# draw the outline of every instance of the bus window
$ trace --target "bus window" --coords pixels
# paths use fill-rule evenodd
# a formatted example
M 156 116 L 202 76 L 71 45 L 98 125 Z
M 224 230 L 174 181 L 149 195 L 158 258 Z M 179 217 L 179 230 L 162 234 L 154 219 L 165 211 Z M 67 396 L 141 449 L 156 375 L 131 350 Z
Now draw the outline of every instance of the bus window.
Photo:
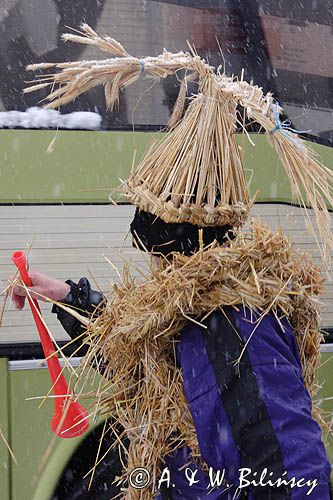
M 20 110 L 24 111 L 45 97 L 45 91 L 41 90 L 39 96 L 21 93 L 27 82 L 33 77 L 24 67 L 30 63 L 94 58 L 96 51 L 78 44 L 66 44 L 61 39 L 61 34 L 68 30 L 67 26 L 77 29 L 84 20 L 100 33 L 110 34 L 124 45 L 130 54 L 136 56 L 160 54 L 164 47 L 172 52 L 188 49 L 187 41 L 214 66 L 220 66 L 229 74 L 239 74 L 243 68 L 245 80 L 252 80 L 266 91 L 272 91 L 283 107 L 294 128 L 310 131 L 308 135 L 323 143 L 332 143 L 332 104 L 333 52 L 332 11 L 327 2 L 313 1 L 276 2 L 269 0 L 239 2 L 234 0 L 143 0 L 134 2 L 121 0 L 91 2 L 87 0 L 81 0 L 76 8 L 71 0 L 32 0 L 28 2 L 0 0 L 0 70 L 2 77 L 0 88 L 0 111 Z M 136 85 L 124 91 L 120 99 L 119 108 L 112 111 L 105 110 L 102 88 L 94 89 L 61 109 L 64 114 L 79 110 L 98 112 L 103 118 L 102 129 L 131 129 L 134 124 L 137 130 L 158 129 L 165 126 L 177 94 L 178 80 L 174 77 L 155 83 L 143 77 Z M 190 87 L 189 93 L 196 89 Z

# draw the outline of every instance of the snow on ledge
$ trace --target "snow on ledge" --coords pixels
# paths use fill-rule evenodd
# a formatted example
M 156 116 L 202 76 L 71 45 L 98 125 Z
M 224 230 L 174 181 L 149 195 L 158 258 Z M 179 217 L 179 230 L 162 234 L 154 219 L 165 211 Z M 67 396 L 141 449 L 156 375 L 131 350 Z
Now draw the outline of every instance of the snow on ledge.
M 24 128 L 28 129 L 32 128 L 41 129 L 53 129 L 57 128 L 66 129 L 74 129 L 97 130 L 101 128 L 102 118 L 98 113 L 81 111 L 69 113 L 70 114 L 62 114 L 55 110 L 39 108 L 40 107 L 30 107 L 25 112 L 19 111 L 10 111 L 0 112 L 0 128 Z

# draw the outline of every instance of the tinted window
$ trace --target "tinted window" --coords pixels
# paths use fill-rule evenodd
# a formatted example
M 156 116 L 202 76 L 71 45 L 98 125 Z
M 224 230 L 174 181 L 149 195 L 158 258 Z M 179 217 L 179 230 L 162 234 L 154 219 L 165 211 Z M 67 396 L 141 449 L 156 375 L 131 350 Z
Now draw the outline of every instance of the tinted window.
M 171 51 L 187 50 L 187 40 L 193 44 L 200 55 L 216 66 L 223 65 L 228 74 L 239 74 L 244 67 L 246 78 L 262 86 L 265 91 L 271 90 L 283 106 L 294 127 L 311 131 L 311 135 L 333 142 L 332 108 L 333 94 L 333 1 L 321 0 L 260 0 L 220 0 L 169 0 L 0 0 L 0 110 L 23 110 L 36 105 L 44 97 L 44 93 L 21 95 L 26 81 L 33 79 L 31 74 L 24 67 L 33 62 L 101 58 L 106 55 L 89 47 L 61 42 L 60 34 L 69 30 L 65 26 L 78 27 L 83 20 L 101 33 L 109 34 L 121 42 L 133 56 L 158 55 L 164 47 Z M 130 128 L 133 122 L 137 128 L 156 128 L 165 125 L 177 94 L 178 80 L 174 78 L 154 83 L 143 76 L 141 81 L 123 92 L 118 110 L 109 113 L 105 109 L 102 88 L 91 91 L 72 104 L 63 107 L 62 112 L 66 113 L 77 110 L 94 111 L 102 114 L 102 128 Z

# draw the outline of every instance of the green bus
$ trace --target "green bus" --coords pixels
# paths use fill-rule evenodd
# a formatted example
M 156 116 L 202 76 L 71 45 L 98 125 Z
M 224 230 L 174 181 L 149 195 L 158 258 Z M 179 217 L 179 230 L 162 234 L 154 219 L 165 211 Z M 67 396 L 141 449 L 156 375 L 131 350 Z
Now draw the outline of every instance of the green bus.
M 103 293 L 119 278 L 107 259 L 120 268 L 124 259 L 144 265 L 143 257 L 132 247 L 127 232 L 134 208 L 120 201 L 117 206 L 109 204 L 108 193 L 128 174 L 133 162 L 139 159 L 151 139 L 161 136 L 177 96 L 179 82 L 175 77 L 159 82 L 143 79 L 122 93 L 118 109 L 111 112 L 105 109 L 102 89 L 95 89 L 59 111 L 49 112 L 38 107 L 45 94 L 23 96 L 22 90 L 31 76 L 25 68 L 28 63 L 93 58 L 96 53 L 90 48 L 66 45 L 60 37 L 68 25 L 76 28 L 84 20 L 100 33 L 108 33 L 123 44 L 132 55 L 158 55 L 165 47 L 171 51 L 186 50 L 188 41 L 213 65 L 223 67 L 228 74 L 239 74 L 244 67 L 244 77 L 273 92 L 296 129 L 311 130 L 305 134 L 324 163 L 333 169 L 333 123 L 332 119 L 333 45 L 332 17 L 326 2 L 315 0 L 276 3 L 270 0 L 239 2 L 235 0 L 180 0 L 168 1 L 146 0 L 79 0 L 0 0 L 0 75 L 0 271 L 1 289 L 5 289 L 8 279 L 14 272 L 11 257 L 12 252 L 30 246 L 29 263 L 31 267 L 61 279 L 89 277 Z M 94 464 L 103 422 L 92 422 L 90 430 L 83 436 L 68 441 L 54 437 L 50 430 L 53 402 L 43 398 L 50 390 L 50 382 L 38 336 L 30 311 L 17 312 L 3 294 L 0 298 L 0 383 L 2 402 L 0 409 L 0 470 L 1 500 L 61 500 L 108 499 L 108 457 L 98 466 L 89 492 L 89 476 L 84 478 Z M 282 168 L 264 137 L 249 125 L 248 129 L 255 144 L 255 148 L 239 133 L 239 143 L 243 150 L 252 192 L 260 192 L 253 212 L 274 229 L 281 225 L 297 247 L 312 253 L 314 260 L 320 263 L 320 255 L 314 239 L 308 235 L 300 207 L 294 205 Z M 323 343 L 320 376 L 322 388 L 318 396 L 329 416 L 333 408 L 332 362 L 333 342 L 333 285 L 328 280 L 322 312 Z M 46 304 L 42 303 L 42 313 L 57 343 L 69 358 L 73 367 L 79 369 L 81 357 L 73 354 L 72 346 L 64 347 L 69 339 Z M 89 392 L 98 382 L 98 375 L 93 373 L 84 392 Z M 329 458 L 333 463 L 333 445 L 327 442 Z M 110 446 L 108 438 L 103 438 L 102 453 Z M 194 85 L 188 89 L 189 95 L 196 90 Z

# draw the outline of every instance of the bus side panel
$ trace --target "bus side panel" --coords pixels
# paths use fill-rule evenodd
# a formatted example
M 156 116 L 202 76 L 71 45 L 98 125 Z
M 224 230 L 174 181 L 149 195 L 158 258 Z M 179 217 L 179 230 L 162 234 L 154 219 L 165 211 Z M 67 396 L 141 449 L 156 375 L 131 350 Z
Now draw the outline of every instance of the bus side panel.
M 131 169 L 132 164 L 137 165 L 147 147 L 151 142 L 160 140 L 164 137 L 164 133 L 111 131 L 101 133 L 76 131 L 60 131 L 52 156 L 46 153 L 47 147 L 54 137 L 55 131 L 39 130 L 0 130 L 1 149 L 0 154 L 1 172 L 0 195 L 1 203 L 39 203 L 62 202 L 71 203 L 108 202 L 108 196 L 112 188 L 119 186 L 121 179 L 126 179 Z M 251 134 L 252 139 L 255 143 L 255 149 L 245 136 L 237 134 L 237 140 L 242 149 L 242 153 L 247 178 L 251 180 L 251 194 L 259 193 L 257 201 L 292 201 L 288 179 L 274 150 L 268 143 L 265 135 Z M 332 168 L 333 158 L 333 148 L 314 144 L 310 145 L 328 168 Z
M 8 388 L 7 365 L 7 359 L 1 357 L 0 362 L 0 392 L 1 396 L 0 413 L 0 474 L 1 496 L 2 500 L 10 500 L 10 465 L 9 452 L 6 444 L 10 442 L 9 416 L 8 407 Z
M 53 492 L 58 480 L 71 457 L 79 444 L 95 426 L 99 425 L 99 420 L 82 436 L 71 439 L 62 439 L 53 435 L 50 429 L 50 424 L 53 413 L 53 402 L 51 398 L 44 399 L 51 389 L 51 383 L 47 368 L 9 370 L 10 389 L 11 445 L 19 465 L 12 464 L 11 469 L 12 492 L 10 500 L 29 500 L 33 499 L 47 500 Z M 87 392 L 97 388 L 101 378 L 95 371 L 87 380 L 83 392 Z M 82 403 L 91 413 L 91 400 L 83 398 Z M 82 385 L 78 383 L 77 392 L 81 390 Z M 41 363 L 35 359 L 34 363 Z M 70 378 L 66 376 L 68 383 Z M 86 377 L 81 377 L 85 381 Z
M 40 476 L 32 497 L 31 500 L 49 500 L 54 493 L 58 481 L 63 474 L 69 461 L 74 456 L 81 441 L 86 438 L 93 429 L 102 423 L 99 419 L 98 421 L 94 423 L 86 434 L 77 438 L 71 439 L 64 439 L 57 443 L 51 455 L 46 463 L 41 475 Z
M 18 462 L 18 466 L 12 465 L 12 495 L 10 500 L 31 500 L 41 478 L 45 473 L 49 455 L 65 444 L 67 450 L 59 464 L 59 468 L 52 467 L 46 477 L 51 492 L 54 488 L 58 477 L 67 461 L 67 457 L 72 455 L 81 438 L 66 440 L 53 436 L 49 426 L 53 412 L 53 401 L 49 398 L 42 404 L 42 399 L 36 399 L 28 400 L 28 398 L 44 397 L 49 392 L 51 385 L 48 371 L 44 369 L 9 371 L 11 394 L 11 423 L 12 447 Z
M 319 371 L 319 382 L 322 387 L 315 399 L 320 401 L 323 400 L 320 406 L 323 410 L 326 421 L 330 424 L 332 433 L 333 398 L 332 384 L 333 376 L 333 344 L 329 344 L 326 346 L 331 348 L 331 352 L 322 352 L 321 357 L 321 367 Z M 333 464 L 333 438 L 332 434 L 326 440 L 324 435 L 324 439 L 329 460 L 332 466 Z

